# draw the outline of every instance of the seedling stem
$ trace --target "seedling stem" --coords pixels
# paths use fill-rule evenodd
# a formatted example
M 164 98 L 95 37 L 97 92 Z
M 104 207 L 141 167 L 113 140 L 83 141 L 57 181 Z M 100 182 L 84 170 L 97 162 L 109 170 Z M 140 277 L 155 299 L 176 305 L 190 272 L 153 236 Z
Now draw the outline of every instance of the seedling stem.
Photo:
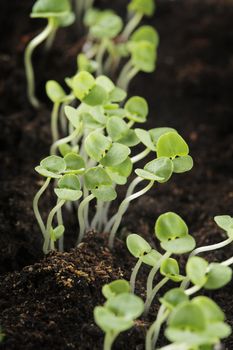
M 38 206 L 38 203 L 42 195 L 45 191 L 49 185 L 51 178 L 47 178 L 43 185 L 40 189 L 35 196 L 33 200 L 33 208 L 35 215 L 36 218 L 42 233 L 45 239 L 46 233 L 45 234 L 46 229 L 45 226 L 40 214 Z

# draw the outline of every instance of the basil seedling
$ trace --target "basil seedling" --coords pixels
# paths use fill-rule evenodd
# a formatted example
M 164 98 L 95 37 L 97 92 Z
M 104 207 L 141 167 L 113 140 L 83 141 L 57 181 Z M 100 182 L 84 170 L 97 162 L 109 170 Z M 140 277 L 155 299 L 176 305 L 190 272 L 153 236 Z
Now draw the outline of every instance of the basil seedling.
M 125 293 L 130 293 L 130 286 L 129 282 L 123 279 L 119 279 L 121 280 L 116 280 L 110 283 L 103 286 L 102 289 L 102 293 L 106 299 L 110 299 L 120 294 Z
M 102 306 L 95 307 L 94 312 L 94 318 L 97 325 L 103 330 L 105 334 L 104 345 L 104 350 L 111 350 L 113 343 L 118 335 L 122 332 L 132 328 L 134 324 L 134 320 L 138 318 L 142 314 L 144 306 L 143 301 L 138 297 L 132 294 L 128 293 L 121 293 L 107 300 L 107 302 Z
M 71 9 L 70 0 L 62 0 L 58 1 L 54 0 L 37 0 L 32 9 L 31 18 L 44 18 L 48 20 L 48 24 L 44 30 L 27 45 L 25 52 L 25 67 L 28 87 L 27 89 L 28 97 L 30 102 L 35 108 L 39 108 L 39 102 L 35 95 L 35 82 L 34 71 L 32 63 L 32 55 L 36 47 L 48 38 L 53 38 L 56 32 L 58 27 L 64 27 L 69 25 L 73 23 L 74 19 L 74 15 Z

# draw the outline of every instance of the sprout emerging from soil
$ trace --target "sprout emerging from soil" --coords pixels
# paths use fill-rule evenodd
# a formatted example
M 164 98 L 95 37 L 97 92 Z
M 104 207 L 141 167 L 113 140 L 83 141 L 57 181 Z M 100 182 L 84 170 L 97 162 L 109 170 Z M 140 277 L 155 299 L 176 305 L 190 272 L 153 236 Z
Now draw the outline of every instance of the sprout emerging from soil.
M 31 18 L 42 18 L 47 19 L 48 23 L 45 29 L 29 43 L 25 51 L 25 67 L 28 87 L 27 90 L 29 100 L 33 107 L 38 108 L 39 106 L 39 102 L 35 95 L 35 82 L 34 71 L 32 63 L 32 56 L 35 49 L 44 41 L 48 38 L 48 46 L 50 46 L 52 42 L 56 32 L 59 27 L 63 27 L 68 26 L 72 24 L 74 20 L 74 15 L 71 9 L 70 0 L 62 0 L 58 1 L 54 0 L 37 0 L 32 9 Z

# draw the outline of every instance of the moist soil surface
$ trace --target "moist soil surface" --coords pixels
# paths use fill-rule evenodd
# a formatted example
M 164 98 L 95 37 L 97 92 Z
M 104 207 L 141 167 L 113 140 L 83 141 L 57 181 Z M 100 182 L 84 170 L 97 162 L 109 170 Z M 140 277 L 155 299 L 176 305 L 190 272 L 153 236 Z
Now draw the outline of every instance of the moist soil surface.
M 161 39 L 156 73 L 150 74 L 139 74 L 131 86 L 130 95 L 141 95 L 147 99 L 150 107 L 150 116 L 147 124 L 148 128 L 163 126 L 175 127 L 189 143 L 195 166 L 190 173 L 175 176 L 167 183 L 156 187 L 148 194 L 132 203 L 122 222 L 122 240 L 117 240 L 114 251 L 110 252 L 107 246 L 107 235 L 90 232 L 78 248 L 70 250 L 76 240 L 74 224 L 67 219 L 66 253 L 51 253 L 44 259 L 41 252 L 42 239 L 32 211 L 32 199 L 41 184 L 41 179 L 34 173 L 34 168 L 43 157 L 47 156 L 51 142 L 49 121 L 51 107 L 44 93 L 44 84 L 49 79 L 55 79 L 61 82 L 76 71 L 76 55 L 81 45 L 75 26 L 59 32 L 51 52 L 45 53 L 41 47 L 34 56 L 37 80 L 37 92 L 44 105 L 40 111 L 33 110 L 28 103 L 25 92 L 26 88 L 23 64 L 23 53 L 25 45 L 40 29 L 44 24 L 38 20 L 30 20 L 28 16 L 33 2 L 28 0 L 1 2 L 0 9 L 1 36 L 0 51 L 0 144 L 1 149 L 0 188 L 0 322 L 5 334 L 5 339 L 0 345 L 0 349 L 10 350 L 51 349 L 55 350 L 74 349 L 102 349 L 103 335 L 93 322 L 93 307 L 104 302 L 101 292 L 102 285 L 117 278 L 128 278 L 135 261 L 125 249 L 124 236 L 127 231 L 140 233 L 158 248 L 158 244 L 153 237 L 154 222 L 159 215 L 167 211 L 175 211 L 185 219 L 199 246 L 224 240 L 224 233 L 216 227 L 212 218 L 216 215 L 227 214 L 232 215 L 233 201 L 233 121 L 232 117 L 233 61 L 233 4 L 231 0 L 179 1 L 158 0 L 156 15 L 147 22 L 158 28 Z M 149 324 L 155 317 L 159 305 L 155 303 L 148 318 L 139 320 L 133 329 L 121 335 L 117 340 L 114 349 L 144 349 L 144 336 Z M 233 325 L 232 283 L 220 290 L 210 294 L 225 311 L 228 323 Z M 206 255 L 208 261 L 221 261 L 233 255 L 233 247 Z M 145 267 L 141 272 L 137 286 L 137 293 L 144 297 L 144 287 L 148 271 Z M 42 214 L 46 215 L 53 202 L 50 192 L 42 202 Z M 224 342 L 225 350 L 233 349 L 233 336 Z M 114 8 L 123 14 L 125 1 L 118 1 Z M 108 7 L 108 1 L 100 1 L 99 6 Z M 122 199 L 124 192 L 120 191 L 118 200 Z M 160 345 L 165 345 L 164 340 L 160 339 Z M 185 259 L 180 259 L 183 266 Z

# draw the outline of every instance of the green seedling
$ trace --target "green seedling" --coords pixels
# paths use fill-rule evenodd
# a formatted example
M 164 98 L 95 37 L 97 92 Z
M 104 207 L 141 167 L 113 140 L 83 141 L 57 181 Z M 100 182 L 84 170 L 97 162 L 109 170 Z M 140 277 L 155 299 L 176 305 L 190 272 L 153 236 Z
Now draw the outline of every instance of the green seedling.
M 32 56 L 35 49 L 44 41 L 49 38 L 49 43 L 51 43 L 53 39 L 58 28 L 68 26 L 72 24 L 74 20 L 74 15 L 71 9 L 70 0 L 62 0 L 58 1 L 54 0 L 37 0 L 32 9 L 31 18 L 42 18 L 47 19 L 48 23 L 45 29 L 36 37 L 29 43 L 25 51 L 25 67 L 28 87 L 27 89 L 28 97 L 30 102 L 35 108 L 39 108 L 39 102 L 35 95 L 35 82 L 34 71 L 32 63 Z
M 128 249 L 133 256 L 138 259 L 136 264 L 132 272 L 130 280 L 131 291 L 134 293 L 135 288 L 135 284 L 138 272 L 143 262 L 144 263 L 151 266 L 152 266 L 156 265 L 161 259 L 162 255 L 151 247 L 149 243 L 137 234 L 130 234 L 127 238 L 126 242 L 127 246 Z
M 195 298 L 191 301 L 187 301 L 180 304 L 171 312 L 168 321 L 168 326 L 165 332 L 166 337 L 172 342 L 176 344 L 186 344 L 187 348 L 198 348 L 201 346 L 212 346 L 218 344 L 220 340 L 229 336 L 231 332 L 231 328 L 224 322 L 225 317 L 222 311 L 215 302 L 206 297 L 201 296 Z
M 141 21 L 144 15 L 145 16 L 149 16 L 149 17 L 153 15 L 155 10 L 155 5 L 154 0 L 131 0 L 130 4 L 128 5 L 128 9 L 129 11 L 132 15 L 132 17 L 125 28 L 122 34 L 122 37 L 126 40 L 128 39 L 131 34 Z
M 104 306 L 95 307 L 94 312 L 94 318 L 97 325 L 102 329 L 105 334 L 104 345 L 104 350 L 111 350 L 113 344 L 117 336 L 122 332 L 132 328 L 134 324 L 134 320 L 138 318 L 142 314 L 144 306 L 143 301 L 138 297 L 132 294 L 128 293 L 121 293 L 107 300 Z
M 121 280 L 116 280 L 110 283 L 103 286 L 102 289 L 102 293 L 107 300 L 108 300 L 120 294 L 125 293 L 130 293 L 130 286 L 129 282 L 123 279 L 119 279 Z
M 135 172 L 138 176 L 131 184 L 127 192 L 126 197 L 120 205 L 117 213 L 111 219 L 105 229 L 107 232 L 111 227 L 109 242 L 109 246 L 112 248 L 115 236 L 123 216 L 127 209 L 131 201 L 139 197 L 144 194 L 152 188 L 155 182 L 164 183 L 168 181 L 174 172 L 184 172 L 188 171 L 192 168 L 193 164 L 192 158 L 188 155 L 189 151 L 188 146 L 182 137 L 177 132 L 170 132 L 163 134 L 159 138 L 156 147 L 158 158 L 146 164 L 145 169 L 136 169 Z M 176 242 L 180 247 L 184 244 L 192 246 L 193 241 L 191 236 L 187 236 Z M 168 251 L 172 249 L 174 250 L 174 242 L 166 242 L 165 239 L 162 243 L 162 248 Z M 136 186 L 144 180 L 149 181 L 148 185 L 140 191 L 133 193 Z M 144 143 L 148 146 L 153 143 L 148 144 L 147 136 L 143 133 L 136 133 L 137 136 L 144 138 Z M 174 161 L 179 161 L 180 161 L 179 171 L 177 171 L 177 167 L 174 165 Z M 185 167 L 183 160 L 185 158 L 189 157 L 190 162 L 185 162 L 186 166 Z M 169 147 L 165 145 L 169 143 Z M 176 250 L 179 250 L 177 246 Z
M 175 308 L 182 303 L 190 301 L 189 300 L 189 298 L 182 289 L 178 288 L 174 288 L 167 291 L 163 297 L 159 299 L 162 305 L 160 307 L 155 320 L 151 325 L 146 335 L 145 348 L 146 350 L 150 350 L 155 348 L 158 338 L 162 324 L 166 321 L 171 311 Z
M 228 238 L 219 243 L 201 247 L 196 248 L 196 249 L 191 252 L 190 257 L 192 257 L 202 253 L 218 249 L 220 249 L 232 243 L 233 239 L 233 229 L 232 231 L 233 225 L 233 218 L 230 216 L 226 215 L 223 215 L 219 216 L 215 216 L 214 219 L 217 225 L 227 233 Z M 182 284 L 182 288 L 187 288 L 188 284 L 188 280 L 186 278 Z
M 232 277 L 232 270 L 230 267 L 223 265 L 219 263 L 213 263 L 209 264 L 205 259 L 199 257 L 194 256 L 188 259 L 186 267 L 186 272 L 189 279 L 194 285 L 195 287 L 189 289 L 186 292 L 203 288 L 209 290 L 213 290 L 218 289 L 229 283 Z

